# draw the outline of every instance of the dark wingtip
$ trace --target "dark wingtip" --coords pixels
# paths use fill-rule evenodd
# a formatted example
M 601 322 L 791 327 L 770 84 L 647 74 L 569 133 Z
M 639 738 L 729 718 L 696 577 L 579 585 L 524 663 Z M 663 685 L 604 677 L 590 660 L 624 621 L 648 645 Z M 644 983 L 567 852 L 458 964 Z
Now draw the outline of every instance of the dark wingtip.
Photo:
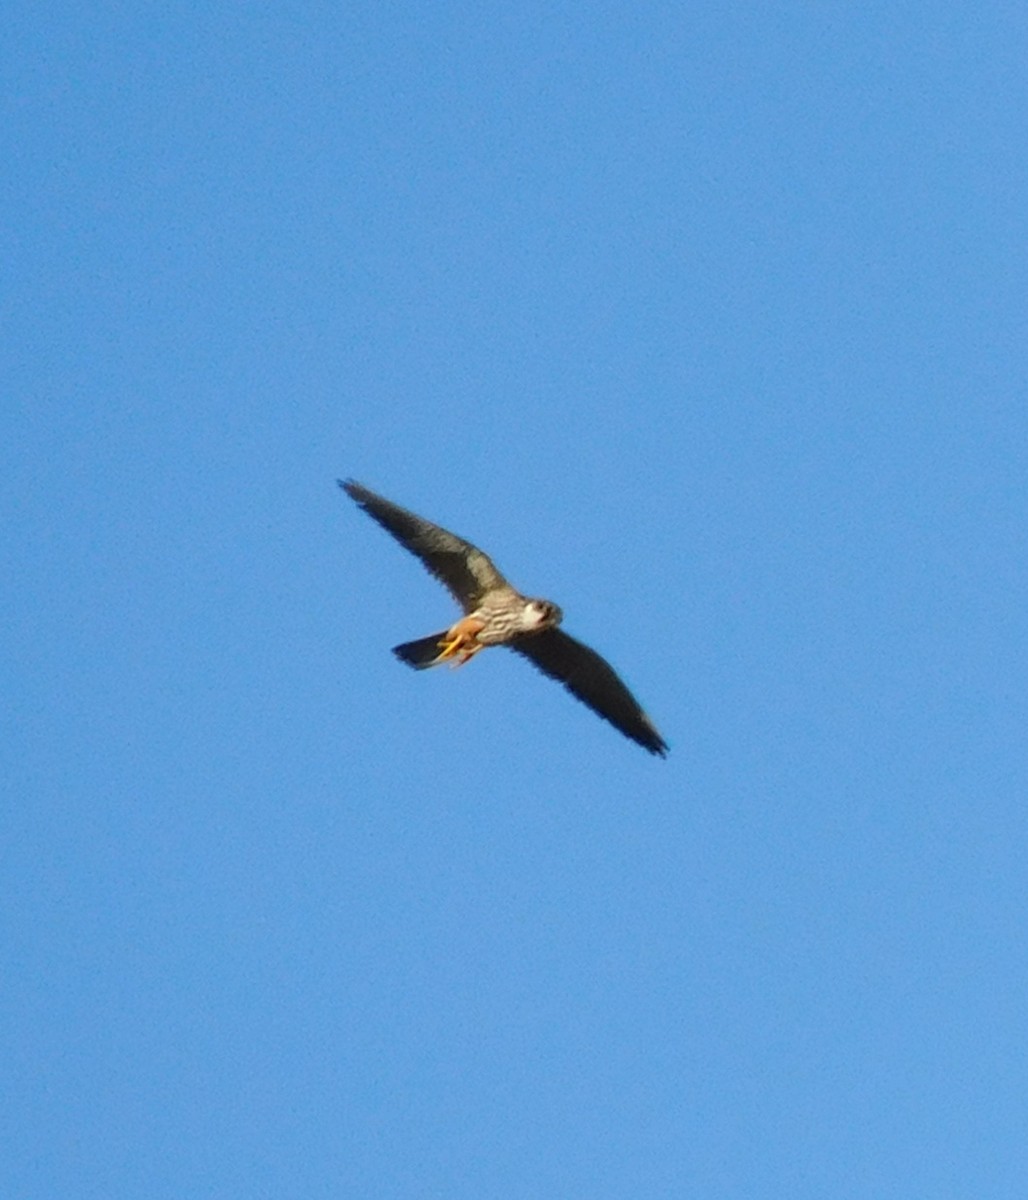
M 665 759 L 670 752 L 670 747 L 657 730 L 647 715 L 642 715 L 648 730 L 648 736 L 635 739 L 650 753 Z
M 365 487 L 353 479 L 338 479 L 337 484 L 354 502 L 365 508 L 369 499 L 373 494 Z

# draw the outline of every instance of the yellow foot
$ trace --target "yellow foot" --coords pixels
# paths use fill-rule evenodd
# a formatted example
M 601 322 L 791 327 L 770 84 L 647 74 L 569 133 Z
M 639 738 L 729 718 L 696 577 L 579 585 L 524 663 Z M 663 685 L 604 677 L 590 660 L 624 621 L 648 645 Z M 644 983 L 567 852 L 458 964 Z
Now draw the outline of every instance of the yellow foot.
M 465 638 L 455 638 L 439 643 L 441 652 L 438 657 L 438 661 L 448 661 L 452 667 L 458 667 L 469 661 L 483 648 L 472 640 Z
M 475 640 L 483 625 L 480 621 L 469 619 L 462 619 L 448 631 L 446 636 L 438 643 L 440 651 L 438 662 L 456 658 L 452 665 L 460 665 L 469 660 L 481 647 Z
M 443 660 L 451 658 L 460 653 L 466 640 L 465 636 L 461 634 L 445 639 L 439 643 L 440 654 L 438 659 Z

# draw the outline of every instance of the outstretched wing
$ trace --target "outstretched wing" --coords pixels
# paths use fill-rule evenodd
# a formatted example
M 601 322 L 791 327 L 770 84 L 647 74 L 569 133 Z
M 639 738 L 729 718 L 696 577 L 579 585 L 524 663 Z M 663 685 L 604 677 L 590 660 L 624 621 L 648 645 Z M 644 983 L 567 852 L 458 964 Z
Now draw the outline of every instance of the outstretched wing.
M 339 485 L 356 503 L 405 547 L 419 558 L 431 574 L 446 586 L 467 613 L 476 608 L 484 593 L 509 585 L 489 558 L 471 543 L 391 502 L 353 481 L 340 481 Z
M 529 660 L 543 673 L 561 683 L 566 689 L 625 735 L 655 755 L 666 756 L 668 746 L 642 708 L 612 667 L 596 652 L 557 628 L 551 628 L 542 632 L 519 637 L 507 643 L 509 647 Z

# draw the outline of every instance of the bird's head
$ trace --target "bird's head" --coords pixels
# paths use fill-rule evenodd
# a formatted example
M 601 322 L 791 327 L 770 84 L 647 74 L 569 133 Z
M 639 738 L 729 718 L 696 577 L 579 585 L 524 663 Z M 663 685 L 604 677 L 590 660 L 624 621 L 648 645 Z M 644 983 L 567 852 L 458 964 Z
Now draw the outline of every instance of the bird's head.
M 563 618 L 563 613 L 559 606 L 550 601 L 538 599 L 530 601 L 528 609 L 536 618 L 536 629 L 540 630 L 552 627 L 560 624 Z

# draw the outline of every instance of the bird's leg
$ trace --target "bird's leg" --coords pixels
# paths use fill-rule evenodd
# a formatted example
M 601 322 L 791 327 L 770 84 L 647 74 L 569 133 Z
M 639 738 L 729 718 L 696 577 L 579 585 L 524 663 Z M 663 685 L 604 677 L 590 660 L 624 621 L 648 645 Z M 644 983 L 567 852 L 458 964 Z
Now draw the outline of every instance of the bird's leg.
M 439 644 L 440 651 L 439 662 L 456 657 L 457 661 L 452 665 L 460 665 L 468 660 L 481 648 L 475 640 L 477 635 L 484 627 L 484 622 L 476 618 L 464 617 L 452 626 Z
M 458 650 L 450 665 L 455 668 L 463 665 L 469 661 L 483 648 L 479 643 L 473 641 L 465 643 L 462 648 Z

